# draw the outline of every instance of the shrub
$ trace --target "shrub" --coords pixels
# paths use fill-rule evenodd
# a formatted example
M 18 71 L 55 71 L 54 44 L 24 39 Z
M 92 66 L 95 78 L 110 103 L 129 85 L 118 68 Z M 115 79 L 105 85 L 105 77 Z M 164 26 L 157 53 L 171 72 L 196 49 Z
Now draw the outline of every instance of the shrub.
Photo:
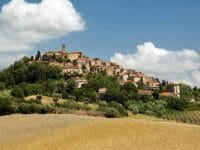
M 120 114 L 120 116 L 127 116 L 128 114 L 126 110 L 123 106 L 123 105 L 114 101 L 113 101 L 109 103 L 108 106 L 109 107 L 113 107 L 117 109 Z
M 132 113 L 137 114 L 139 113 L 139 109 L 138 106 L 137 106 L 133 104 L 128 107 L 128 108 Z
M 22 89 L 18 87 L 16 87 L 11 90 L 11 95 L 17 98 L 24 98 L 24 93 Z
M 128 109 L 128 110 L 132 111 L 132 112 L 137 114 L 138 113 L 150 115 L 157 115 L 155 116 L 159 117 L 163 116 L 166 112 L 167 104 L 165 101 L 160 100 L 158 101 L 150 101 L 146 103 L 145 103 L 141 101 L 130 101 L 127 103 Z
M 14 109 L 12 105 L 12 101 L 8 98 L 0 98 L 0 115 L 5 115 L 10 114 L 14 112 Z
M 36 104 L 42 104 L 42 102 L 40 100 L 36 99 L 31 99 L 27 101 L 22 100 L 22 102 L 25 102 L 31 104 L 35 103 Z
M 137 102 L 136 104 L 139 110 L 139 114 L 140 113 L 144 114 L 145 110 L 146 110 L 145 103 L 144 103 L 141 101 Z
M 26 83 L 22 83 L 18 85 L 20 86 L 19 87 L 23 90 L 24 96 L 28 96 L 34 94 L 32 92 L 31 85 L 30 85 Z
M 32 113 L 29 106 L 31 105 L 26 103 L 21 103 L 19 106 L 18 111 L 23 114 L 31 114 Z
M 80 106 L 80 109 L 83 110 L 87 111 L 91 110 L 91 106 L 90 108 L 87 104 L 84 104 Z
M 163 99 L 167 101 L 167 106 L 171 109 L 179 110 L 182 111 L 185 107 L 187 103 L 186 104 L 186 100 L 175 97 L 166 97 L 168 98 Z
M 120 117 L 120 115 L 117 109 L 112 107 L 107 107 L 105 110 L 105 117 L 112 118 L 116 118 Z
M 56 110 L 54 109 L 55 108 L 49 105 L 46 105 L 42 106 L 39 112 L 40 114 L 51 113 Z
M 36 98 L 37 99 L 40 101 L 42 100 L 42 96 L 41 95 L 37 95 Z
M 166 115 L 167 110 L 166 112 L 166 108 L 167 104 L 163 101 L 157 101 L 155 107 L 154 111 L 157 117 L 162 117 L 165 113 Z
M 0 91 L 3 91 L 5 88 L 5 84 L 2 82 L 0 82 Z
M 54 104 L 55 103 L 57 103 L 59 99 L 55 97 L 53 97 Z
M 38 102 L 41 102 L 42 98 L 42 95 L 37 95 L 36 98 Z
M 66 102 L 59 104 L 58 102 L 56 105 L 57 107 L 69 109 L 74 110 L 80 110 L 81 109 L 81 105 L 72 101 L 66 101 Z
M 99 103 L 99 107 L 106 107 L 107 106 L 107 102 L 105 101 L 100 101 Z
M 30 104 L 29 106 L 29 109 L 31 113 L 39 113 L 42 107 L 42 105 L 33 103 L 34 104 Z
M 144 113 L 148 115 L 155 115 L 155 113 L 154 112 L 150 110 L 146 110 Z

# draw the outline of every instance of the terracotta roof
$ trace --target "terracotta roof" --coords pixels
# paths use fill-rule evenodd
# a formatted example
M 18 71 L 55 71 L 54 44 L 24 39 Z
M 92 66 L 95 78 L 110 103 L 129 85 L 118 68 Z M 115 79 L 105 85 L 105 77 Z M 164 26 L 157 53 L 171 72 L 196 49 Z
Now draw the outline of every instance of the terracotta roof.
M 167 85 L 178 85 L 178 84 L 171 82 Z
M 100 60 L 102 59 L 96 58 L 92 59 L 95 60 Z
M 83 52 L 75 51 L 73 52 L 68 53 L 71 54 L 77 54 L 77 53 L 81 54 Z
M 168 92 L 164 92 L 160 93 L 160 96 L 173 96 L 175 94 Z
M 78 67 L 70 66 L 63 66 L 62 69 L 80 69 Z
M 147 94 L 151 95 L 153 92 L 154 91 L 148 90 L 138 90 L 138 93 L 141 94 Z

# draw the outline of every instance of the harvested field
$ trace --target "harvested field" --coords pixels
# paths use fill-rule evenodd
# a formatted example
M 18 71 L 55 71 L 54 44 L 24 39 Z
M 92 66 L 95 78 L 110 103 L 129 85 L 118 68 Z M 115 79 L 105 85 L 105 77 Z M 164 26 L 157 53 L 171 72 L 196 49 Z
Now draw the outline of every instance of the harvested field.
M 199 150 L 200 144 L 200 126 L 194 125 L 190 125 L 179 123 L 165 122 L 158 120 L 133 118 L 111 119 L 96 117 L 69 115 L 12 115 L 8 116 L 0 117 L 0 149 L 3 150 L 41 150 L 52 150 L 56 149 L 61 150 L 93 150 L 112 149 L 132 150 L 137 149 L 141 150 L 145 149 L 152 150 L 168 149 L 185 150 L 191 149 L 192 150 Z

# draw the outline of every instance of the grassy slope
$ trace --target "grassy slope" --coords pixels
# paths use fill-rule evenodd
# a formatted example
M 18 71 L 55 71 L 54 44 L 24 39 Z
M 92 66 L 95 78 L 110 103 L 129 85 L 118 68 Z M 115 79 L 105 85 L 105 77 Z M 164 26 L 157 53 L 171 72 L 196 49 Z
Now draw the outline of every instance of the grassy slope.
M 0 149 L 4 150 L 15 149 L 23 150 L 42 149 L 66 149 L 70 150 L 95 149 L 141 149 L 178 149 L 182 150 L 187 149 L 199 149 L 200 145 L 200 126 L 182 124 L 178 123 L 164 122 L 154 119 L 149 119 L 127 118 L 117 119 L 95 118 L 86 116 L 64 115 L 13 115 L 11 116 L 0 117 Z

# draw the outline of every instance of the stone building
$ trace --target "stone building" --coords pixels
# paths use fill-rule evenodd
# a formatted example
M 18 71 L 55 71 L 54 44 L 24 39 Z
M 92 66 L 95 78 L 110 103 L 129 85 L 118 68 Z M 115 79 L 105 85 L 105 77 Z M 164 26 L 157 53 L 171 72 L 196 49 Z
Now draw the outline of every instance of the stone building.
M 167 91 L 172 93 L 177 96 L 180 97 L 180 86 L 177 84 L 173 83 L 169 83 L 167 86 Z
M 129 82 L 136 84 L 141 81 L 145 84 L 149 85 L 150 89 L 155 89 L 159 87 L 159 82 L 153 78 L 145 76 L 142 72 L 137 72 L 136 70 L 130 69 L 125 69 L 123 68 L 119 65 L 112 62 L 106 62 L 101 59 L 98 58 L 90 59 L 87 57 L 81 52 L 75 51 L 77 52 L 67 52 L 65 44 L 64 46 L 63 44 L 61 49 L 56 51 L 50 51 L 43 54 L 42 59 L 41 61 L 50 65 L 56 65 L 61 67 L 63 73 L 74 74 L 74 73 L 81 74 L 85 74 L 90 72 L 97 73 L 104 71 L 106 71 L 107 75 L 113 76 L 117 76 L 119 83 L 122 84 Z

